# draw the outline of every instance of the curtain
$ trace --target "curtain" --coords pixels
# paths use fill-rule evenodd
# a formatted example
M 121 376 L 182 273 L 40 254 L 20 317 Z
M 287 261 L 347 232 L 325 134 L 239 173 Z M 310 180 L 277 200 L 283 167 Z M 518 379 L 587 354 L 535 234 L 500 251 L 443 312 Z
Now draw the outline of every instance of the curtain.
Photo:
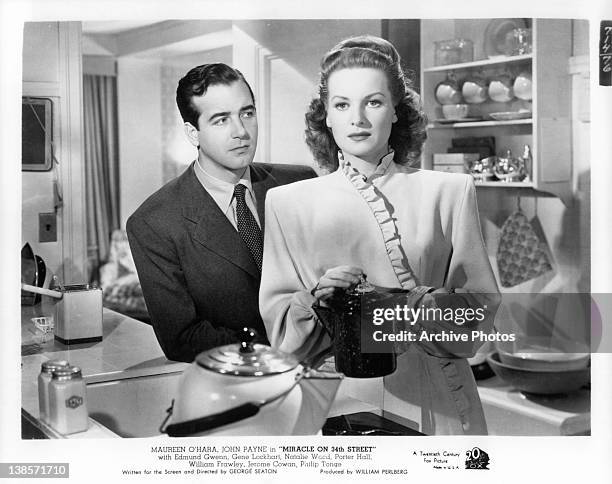
M 109 253 L 111 232 L 120 227 L 117 110 L 116 78 L 112 76 L 84 75 L 84 131 L 87 225 L 88 261 L 90 281 L 97 281 L 100 264 L 106 261 Z

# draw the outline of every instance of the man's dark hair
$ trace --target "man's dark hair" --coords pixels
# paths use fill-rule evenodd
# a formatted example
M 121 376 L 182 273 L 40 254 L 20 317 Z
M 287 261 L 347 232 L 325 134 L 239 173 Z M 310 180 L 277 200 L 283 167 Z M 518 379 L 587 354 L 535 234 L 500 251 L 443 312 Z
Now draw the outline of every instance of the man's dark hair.
M 251 88 L 241 72 L 223 63 L 213 63 L 198 66 L 193 68 L 179 81 L 176 93 L 176 100 L 178 108 L 184 122 L 188 122 L 199 130 L 198 121 L 200 114 L 197 108 L 192 102 L 193 96 L 200 96 L 204 95 L 210 86 L 220 84 L 225 85 L 229 85 L 237 81 L 243 81 L 248 88 L 255 105 L 254 95 Z

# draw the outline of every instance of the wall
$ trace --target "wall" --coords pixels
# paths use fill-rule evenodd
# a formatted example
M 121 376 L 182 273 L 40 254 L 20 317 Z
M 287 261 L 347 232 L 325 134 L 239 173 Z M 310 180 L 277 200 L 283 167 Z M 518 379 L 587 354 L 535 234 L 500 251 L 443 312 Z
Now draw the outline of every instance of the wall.
M 341 40 L 352 35 L 363 34 L 381 35 L 381 20 L 252 20 L 234 22 L 234 49 L 233 54 L 235 66 L 242 70 L 251 83 L 257 99 L 258 117 L 260 127 L 259 144 L 256 161 L 280 163 L 313 164 L 312 156 L 304 141 L 304 115 L 312 98 L 316 93 L 320 60 L 323 54 Z
M 162 183 L 165 183 L 180 174 L 197 156 L 197 149 L 190 144 L 186 137 L 183 127 L 183 122 L 176 104 L 176 90 L 178 82 L 191 68 L 207 63 L 220 62 L 232 65 L 232 50 L 229 46 L 202 52 L 165 59 L 161 66 L 161 102 L 162 142 L 163 146 L 162 153 Z
M 120 57 L 117 61 L 118 118 L 119 138 L 121 227 L 125 227 L 126 220 L 144 200 L 162 185 L 161 68 L 161 61 L 157 59 L 144 59 L 133 57 Z
M 59 276 L 64 283 L 81 282 L 87 279 L 85 227 L 84 173 L 82 149 L 82 77 L 81 73 L 80 24 L 75 22 L 29 22 L 24 27 L 23 74 L 23 95 L 52 98 L 53 104 L 53 135 L 54 153 L 58 163 L 53 172 L 22 172 L 22 243 L 29 242 L 35 253 L 41 256 L 51 271 Z M 54 177 L 56 177 L 64 197 L 63 207 L 57 209 L 58 242 L 39 243 L 38 224 L 38 214 L 54 212 L 56 203 L 53 188 Z

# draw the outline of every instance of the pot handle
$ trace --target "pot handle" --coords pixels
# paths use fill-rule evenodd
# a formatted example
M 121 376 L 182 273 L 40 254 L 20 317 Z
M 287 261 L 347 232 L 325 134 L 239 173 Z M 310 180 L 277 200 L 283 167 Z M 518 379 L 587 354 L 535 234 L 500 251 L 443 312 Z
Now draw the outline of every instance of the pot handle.
M 257 414 L 260 408 L 284 397 L 292 391 L 308 373 L 309 368 L 305 368 L 296 378 L 292 385 L 286 390 L 277 395 L 262 401 L 256 402 L 248 402 L 221 412 L 203 417 L 173 424 L 171 424 L 164 428 L 165 424 L 172 414 L 174 403 L 173 399 L 171 405 L 167 410 L 167 415 L 159 429 L 161 433 L 166 433 L 172 437 L 183 437 L 210 430 L 246 419 Z
M 161 433 L 166 433 L 171 437 L 185 437 L 209 430 L 245 419 L 256 415 L 259 411 L 261 405 L 252 402 L 248 402 L 241 405 L 219 413 L 199 418 L 173 424 L 171 424 L 164 428 L 165 423 L 172 414 L 174 399 L 171 406 L 167 411 L 169 413 L 159 429 Z

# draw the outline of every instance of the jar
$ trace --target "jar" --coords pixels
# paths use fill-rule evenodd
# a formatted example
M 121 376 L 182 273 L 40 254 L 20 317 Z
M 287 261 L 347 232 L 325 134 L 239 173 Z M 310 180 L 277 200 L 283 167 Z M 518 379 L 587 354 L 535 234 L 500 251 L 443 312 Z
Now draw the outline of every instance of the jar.
M 451 39 L 434 42 L 435 52 L 434 65 L 439 66 L 453 64 L 464 63 L 473 61 L 473 42 L 468 39 Z
M 506 42 L 509 55 L 517 55 L 530 54 L 532 51 L 531 29 L 525 28 L 516 28 L 507 33 Z
M 52 374 L 54 370 L 69 366 L 68 361 L 62 360 L 50 360 L 42 363 L 41 366 L 41 371 L 38 377 L 39 414 L 40 420 L 47 422 L 49 418 L 49 385 L 52 379 Z
M 49 385 L 49 418 L 48 423 L 56 430 L 65 435 L 79 432 L 86 431 L 88 427 L 88 414 L 86 400 L 86 388 L 82 377 L 81 368 L 74 366 L 69 366 L 54 370 L 52 374 L 52 379 Z

